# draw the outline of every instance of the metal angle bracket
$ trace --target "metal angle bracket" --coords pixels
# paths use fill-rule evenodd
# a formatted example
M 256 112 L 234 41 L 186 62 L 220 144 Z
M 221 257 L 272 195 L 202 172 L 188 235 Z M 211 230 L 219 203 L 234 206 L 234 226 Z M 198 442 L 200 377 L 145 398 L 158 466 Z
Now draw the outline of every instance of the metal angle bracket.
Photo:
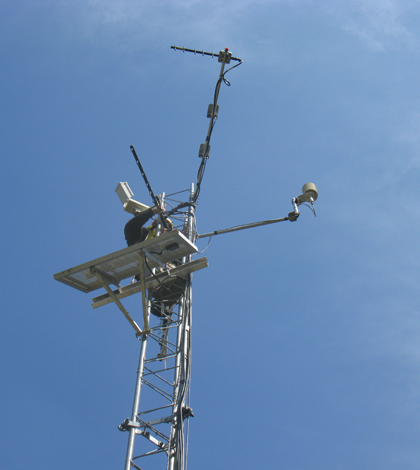
M 150 436 L 150 432 L 146 431 L 145 432 L 145 428 L 150 428 L 154 432 L 160 437 L 168 441 L 170 439 L 162 433 L 152 427 L 153 424 L 167 423 L 172 421 L 172 416 L 158 420 L 151 422 L 146 422 L 141 419 L 142 423 L 132 421 L 128 418 L 125 419 L 124 422 L 119 425 L 118 428 L 121 431 L 128 431 L 132 428 L 135 428 L 135 434 L 142 435 L 160 447 L 162 447 L 165 445 L 163 442 L 159 441 L 152 436 Z
M 160 441 L 149 434 L 151 433 L 147 431 L 140 431 L 136 430 L 136 434 L 141 435 L 150 441 L 158 447 L 165 450 L 166 451 L 168 447 L 168 444 L 162 441 Z
M 132 421 L 131 422 L 129 418 L 126 418 L 118 427 L 119 430 L 122 431 L 128 431 L 130 427 L 131 428 L 138 428 L 140 427 L 140 423 Z
M 140 425 L 137 427 L 144 428 L 145 428 L 157 425 L 157 424 L 166 423 L 170 423 L 173 419 L 173 415 L 171 415 L 166 417 L 146 422 L 142 420 L 142 424 L 138 424 Z
M 148 428 L 154 433 L 161 438 L 169 442 L 169 437 L 164 434 L 152 426 L 148 423 L 138 418 L 138 419 L 140 422 L 140 426 L 143 427 Z M 147 431 L 138 431 L 136 428 L 136 434 L 141 434 Z
M 162 262 L 159 258 L 149 251 L 143 248 L 142 250 L 146 256 L 152 260 L 158 265 L 166 269 L 167 263 Z

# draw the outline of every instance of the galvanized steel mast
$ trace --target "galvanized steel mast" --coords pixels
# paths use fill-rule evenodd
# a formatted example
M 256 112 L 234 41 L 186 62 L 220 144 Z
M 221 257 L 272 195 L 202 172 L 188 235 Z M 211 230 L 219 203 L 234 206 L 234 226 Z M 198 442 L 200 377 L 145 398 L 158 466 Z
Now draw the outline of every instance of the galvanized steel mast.
M 192 415 L 192 411 L 186 404 L 188 399 L 190 378 L 190 353 L 191 299 L 192 295 L 191 282 L 192 275 L 190 272 L 184 279 L 176 278 L 156 287 L 164 292 L 149 292 L 149 298 L 147 302 L 147 317 L 149 321 L 150 330 L 142 335 L 139 361 L 131 419 L 124 421 L 119 428 L 123 431 L 129 431 L 129 437 L 126 456 L 125 469 L 144 468 L 139 459 L 159 454 L 165 458 L 167 469 L 180 470 L 185 468 L 185 432 L 184 421 Z M 184 215 L 183 234 L 194 243 L 196 235 L 194 228 L 194 204 L 190 204 Z M 142 436 L 147 439 L 150 448 L 135 456 L 134 447 L 136 436 Z M 145 398 L 145 405 L 139 413 L 140 395 L 143 387 L 147 388 L 148 394 Z M 185 256 L 178 265 L 186 265 L 191 262 L 191 256 Z M 190 192 L 190 201 L 192 201 L 194 186 L 192 185 Z M 165 462 L 161 459 L 162 469 Z
M 189 394 L 191 370 L 192 276 L 191 272 L 174 286 L 169 282 L 160 286 L 149 294 L 144 315 L 150 330 L 142 332 L 140 354 L 132 413 L 118 428 L 123 431 L 129 431 L 129 436 L 124 470 L 147 468 L 141 462 L 144 458 L 160 454 L 167 461 L 166 466 L 167 470 L 186 470 L 187 460 L 188 419 L 194 415 L 189 404 Z M 211 135 L 218 113 L 218 99 L 221 83 L 229 84 L 224 77 L 224 67 L 232 60 L 243 62 L 235 57 L 226 49 L 215 54 L 172 46 L 173 49 L 217 57 L 221 64 L 221 68 L 214 95 L 214 100 L 209 106 L 207 113 L 210 122 L 205 142 L 200 145 L 199 154 L 201 161 L 198 173 L 196 186 L 191 185 L 188 203 L 177 205 L 187 207 L 183 212 L 184 222 L 182 233 L 194 244 L 197 237 L 195 218 L 195 207 L 200 191 L 206 163 L 209 156 Z M 139 455 L 135 455 L 135 440 L 136 436 L 143 436 L 148 442 Z M 178 261 L 178 265 L 187 265 L 192 262 L 191 254 Z M 140 395 L 143 399 L 140 413 Z

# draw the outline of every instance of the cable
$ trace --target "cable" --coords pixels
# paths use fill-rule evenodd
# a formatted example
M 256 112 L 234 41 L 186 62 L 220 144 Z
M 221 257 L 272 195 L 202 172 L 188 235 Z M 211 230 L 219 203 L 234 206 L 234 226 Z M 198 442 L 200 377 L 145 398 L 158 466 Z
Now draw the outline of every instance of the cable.
M 201 254 L 205 252 L 209 246 L 210 242 L 212 238 L 212 235 L 211 237 L 210 235 L 209 240 L 206 246 L 201 252 L 200 252 L 196 254 Z
M 316 214 L 314 206 L 310 206 L 310 205 L 306 203 L 302 203 L 304 204 L 300 204 L 307 207 L 311 210 L 315 217 L 316 217 Z
M 242 64 L 242 60 L 239 59 L 239 62 L 230 68 L 226 70 L 218 80 L 216 84 L 214 95 L 213 106 L 213 110 L 212 117 L 213 121 L 211 126 L 209 130 L 209 134 L 206 143 L 209 148 L 212 132 L 214 127 L 217 119 L 215 116 L 218 97 L 222 80 L 225 85 L 230 86 L 230 82 L 225 78 L 226 73 Z M 195 192 L 193 198 L 194 202 L 198 199 L 201 187 L 201 182 L 204 175 L 205 168 L 208 157 L 204 155 L 200 164 L 197 176 L 197 183 Z
M 148 268 L 152 275 L 162 288 L 166 289 L 168 291 L 172 294 L 173 294 L 170 289 L 169 287 L 162 283 L 159 279 L 154 273 L 152 269 L 150 267 L 147 261 L 147 259 L 145 256 L 145 263 L 147 268 Z M 172 276 L 172 278 L 182 279 L 181 277 L 177 276 Z
M 167 211 L 167 215 L 168 217 L 176 213 L 181 213 L 180 210 L 181 209 L 185 207 L 189 207 L 197 205 L 194 203 L 186 202 L 182 202 L 168 212 Z
M 191 276 L 189 276 L 185 290 L 187 294 L 183 299 L 182 304 L 183 317 L 182 320 L 181 349 L 179 352 L 181 359 L 178 379 L 179 386 L 177 396 L 175 399 L 177 405 L 176 416 L 176 425 L 174 439 L 176 466 L 177 470 L 185 470 L 185 457 L 186 453 L 184 447 L 184 435 L 185 431 L 184 418 L 184 410 L 183 405 L 189 390 L 190 380 L 190 364 L 191 338 L 186 327 L 191 325 Z

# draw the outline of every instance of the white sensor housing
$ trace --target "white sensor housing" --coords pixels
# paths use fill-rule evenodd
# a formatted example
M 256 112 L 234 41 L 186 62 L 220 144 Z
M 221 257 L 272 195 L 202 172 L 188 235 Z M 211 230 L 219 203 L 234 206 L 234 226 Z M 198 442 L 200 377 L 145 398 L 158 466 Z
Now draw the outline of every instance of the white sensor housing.
M 318 197 L 318 193 L 316 185 L 312 183 L 306 183 L 302 188 L 302 194 L 298 196 L 295 198 L 297 206 L 298 205 L 300 205 L 306 202 L 313 204 L 314 202 Z
M 120 200 L 123 205 L 127 202 L 128 199 L 132 198 L 133 194 L 127 182 L 120 182 L 117 187 L 115 191 L 117 194 Z
M 123 204 L 124 210 L 132 214 L 135 214 L 139 212 L 143 212 L 151 207 L 132 199 L 133 193 L 130 188 L 127 182 L 120 182 L 117 187 L 115 191 L 117 194 L 122 204 Z

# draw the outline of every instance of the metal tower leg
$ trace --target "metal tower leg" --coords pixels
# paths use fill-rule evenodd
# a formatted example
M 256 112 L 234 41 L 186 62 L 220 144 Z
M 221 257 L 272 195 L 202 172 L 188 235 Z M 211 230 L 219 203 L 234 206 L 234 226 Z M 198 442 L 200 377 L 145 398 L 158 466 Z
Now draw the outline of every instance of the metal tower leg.
M 130 470 L 131 466 L 132 459 L 134 447 L 134 443 L 136 434 L 137 423 L 136 423 L 139 405 L 141 388 L 142 382 L 142 378 L 144 370 L 144 364 L 146 352 L 148 337 L 146 333 L 142 339 L 139 362 L 137 373 L 137 380 L 136 382 L 131 421 L 125 425 L 129 428 L 129 435 L 126 458 L 124 470 Z

